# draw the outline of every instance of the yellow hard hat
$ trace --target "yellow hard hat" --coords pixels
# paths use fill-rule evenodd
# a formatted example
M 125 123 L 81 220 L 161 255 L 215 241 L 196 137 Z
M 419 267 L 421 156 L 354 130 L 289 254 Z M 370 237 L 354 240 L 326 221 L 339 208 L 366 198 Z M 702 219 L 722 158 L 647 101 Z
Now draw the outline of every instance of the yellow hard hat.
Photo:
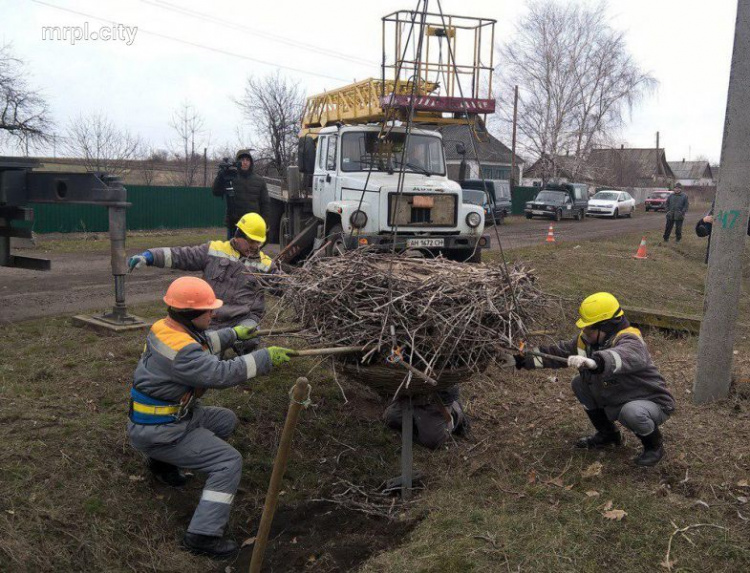
M 577 327 L 582 329 L 596 324 L 600 322 L 605 321 L 621 316 L 625 313 L 621 308 L 618 301 L 612 294 L 605 292 L 600 292 L 591 295 L 583 300 L 579 308 L 579 318 L 576 323 Z
M 237 226 L 247 238 L 262 243 L 266 243 L 266 236 L 267 228 L 266 223 L 262 217 L 259 214 L 250 212 L 246 214 L 238 221 Z

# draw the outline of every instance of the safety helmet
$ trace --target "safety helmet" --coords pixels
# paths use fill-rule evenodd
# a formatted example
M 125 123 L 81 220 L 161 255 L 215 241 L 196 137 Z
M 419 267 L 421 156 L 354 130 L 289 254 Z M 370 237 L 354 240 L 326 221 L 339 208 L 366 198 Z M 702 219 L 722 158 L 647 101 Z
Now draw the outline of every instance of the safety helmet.
M 216 298 L 215 294 L 210 284 L 204 280 L 197 277 L 185 276 L 177 279 L 170 284 L 163 300 L 170 307 L 179 310 L 212 310 L 220 308 L 223 304 L 222 300 Z
M 618 301 L 612 294 L 605 292 L 600 292 L 591 295 L 584 299 L 579 308 L 579 318 L 576 323 L 577 327 L 582 329 L 596 324 L 605 321 L 622 316 L 624 312 L 621 308 Z
M 259 214 L 251 212 L 244 215 L 237 223 L 237 228 L 248 238 L 263 244 L 266 242 L 266 236 L 267 228 L 266 223 L 262 217 Z

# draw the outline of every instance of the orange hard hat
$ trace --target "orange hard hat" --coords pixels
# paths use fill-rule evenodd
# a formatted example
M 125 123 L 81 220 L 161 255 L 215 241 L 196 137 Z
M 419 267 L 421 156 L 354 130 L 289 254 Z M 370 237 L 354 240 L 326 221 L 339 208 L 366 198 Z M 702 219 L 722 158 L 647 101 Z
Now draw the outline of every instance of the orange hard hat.
M 170 307 L 176 309 L 210 310 L 217 309 L 223 305 L 223 301 L 216 298 L 215 294 L 210 284 L 204 280 L 197 277 L 188 276 L 178 278 L 170 284 L 163 300 Z

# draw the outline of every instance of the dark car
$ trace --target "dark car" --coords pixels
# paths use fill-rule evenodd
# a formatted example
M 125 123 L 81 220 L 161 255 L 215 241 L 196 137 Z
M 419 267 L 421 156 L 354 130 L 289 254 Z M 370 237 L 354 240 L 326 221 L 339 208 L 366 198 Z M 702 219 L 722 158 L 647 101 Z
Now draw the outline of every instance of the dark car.
M 485 209 L 485 225 L 490 225 L 495 221 L 499 224 L 503 223 L 504 218 L 511 213 L 511 194 L 509 181 L 505 180 L 475 179 L 470 179 L 460 182 L 462 189 L 466 190 L 487 191 L 487 201 L 482 204 Z M 464 202 L 471 202 L 478 205 L 480 204 L 466 199 L 466 194 L 464 194 Z
M 580 221 L 584 219 L 588 205 L 588 190 L 586 185 L 580 184 L 562 183 L 564 184 L 547 184 L 537 195 L 533 201 L 526 203 L 524 212 L 527 219 L 537 216 L 548 218 L 559 221 L 563 218 L 573 218 Z
M 666 199 L 673 193 L 670 191 L 665 191 L 658 191 L 650 193 L 644 203 L 645 205 L 645 209 L 647 212 L 651 210 L 657 211 L 666 209 Z

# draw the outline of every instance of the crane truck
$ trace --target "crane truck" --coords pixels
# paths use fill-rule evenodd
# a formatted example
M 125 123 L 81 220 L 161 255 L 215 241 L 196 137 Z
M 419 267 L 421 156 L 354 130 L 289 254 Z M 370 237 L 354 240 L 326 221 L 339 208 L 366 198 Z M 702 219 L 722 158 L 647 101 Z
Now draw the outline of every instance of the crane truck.
M 417 250 L 434 255 L 439 253 L 454 260 L 481 261 L 481 249 L 490 246 L 489 237 L 483 236 L 484 212 L 479 206 L 463 202 L 460 184 L 449 179 L 439 126 L 460 123 L 473 130 L 478 118 L 494 112 L 495 101 L 491 96 L 494 20 L 401 11 L 383 17 L 384 58 L 381 78 L 372 78 L 307 98 L 300 132 L 298 165 L 289 169 L 286 186 L 268 186 L 270 195 L 282 249 L 294 243 L 298 257 L 324 245 L 328 255 L 363 246 L 383 250 Z M 472 58 L 467 64 L 455 62 L 456 47 L 463 36 L 473 38 L 474 48 L 461 50 Z M 417 55 L 407 56 L 410 41 L 415 42 L 423 35 Z M 386 43 L 396 51 L 391 61 L 386 58 Z

